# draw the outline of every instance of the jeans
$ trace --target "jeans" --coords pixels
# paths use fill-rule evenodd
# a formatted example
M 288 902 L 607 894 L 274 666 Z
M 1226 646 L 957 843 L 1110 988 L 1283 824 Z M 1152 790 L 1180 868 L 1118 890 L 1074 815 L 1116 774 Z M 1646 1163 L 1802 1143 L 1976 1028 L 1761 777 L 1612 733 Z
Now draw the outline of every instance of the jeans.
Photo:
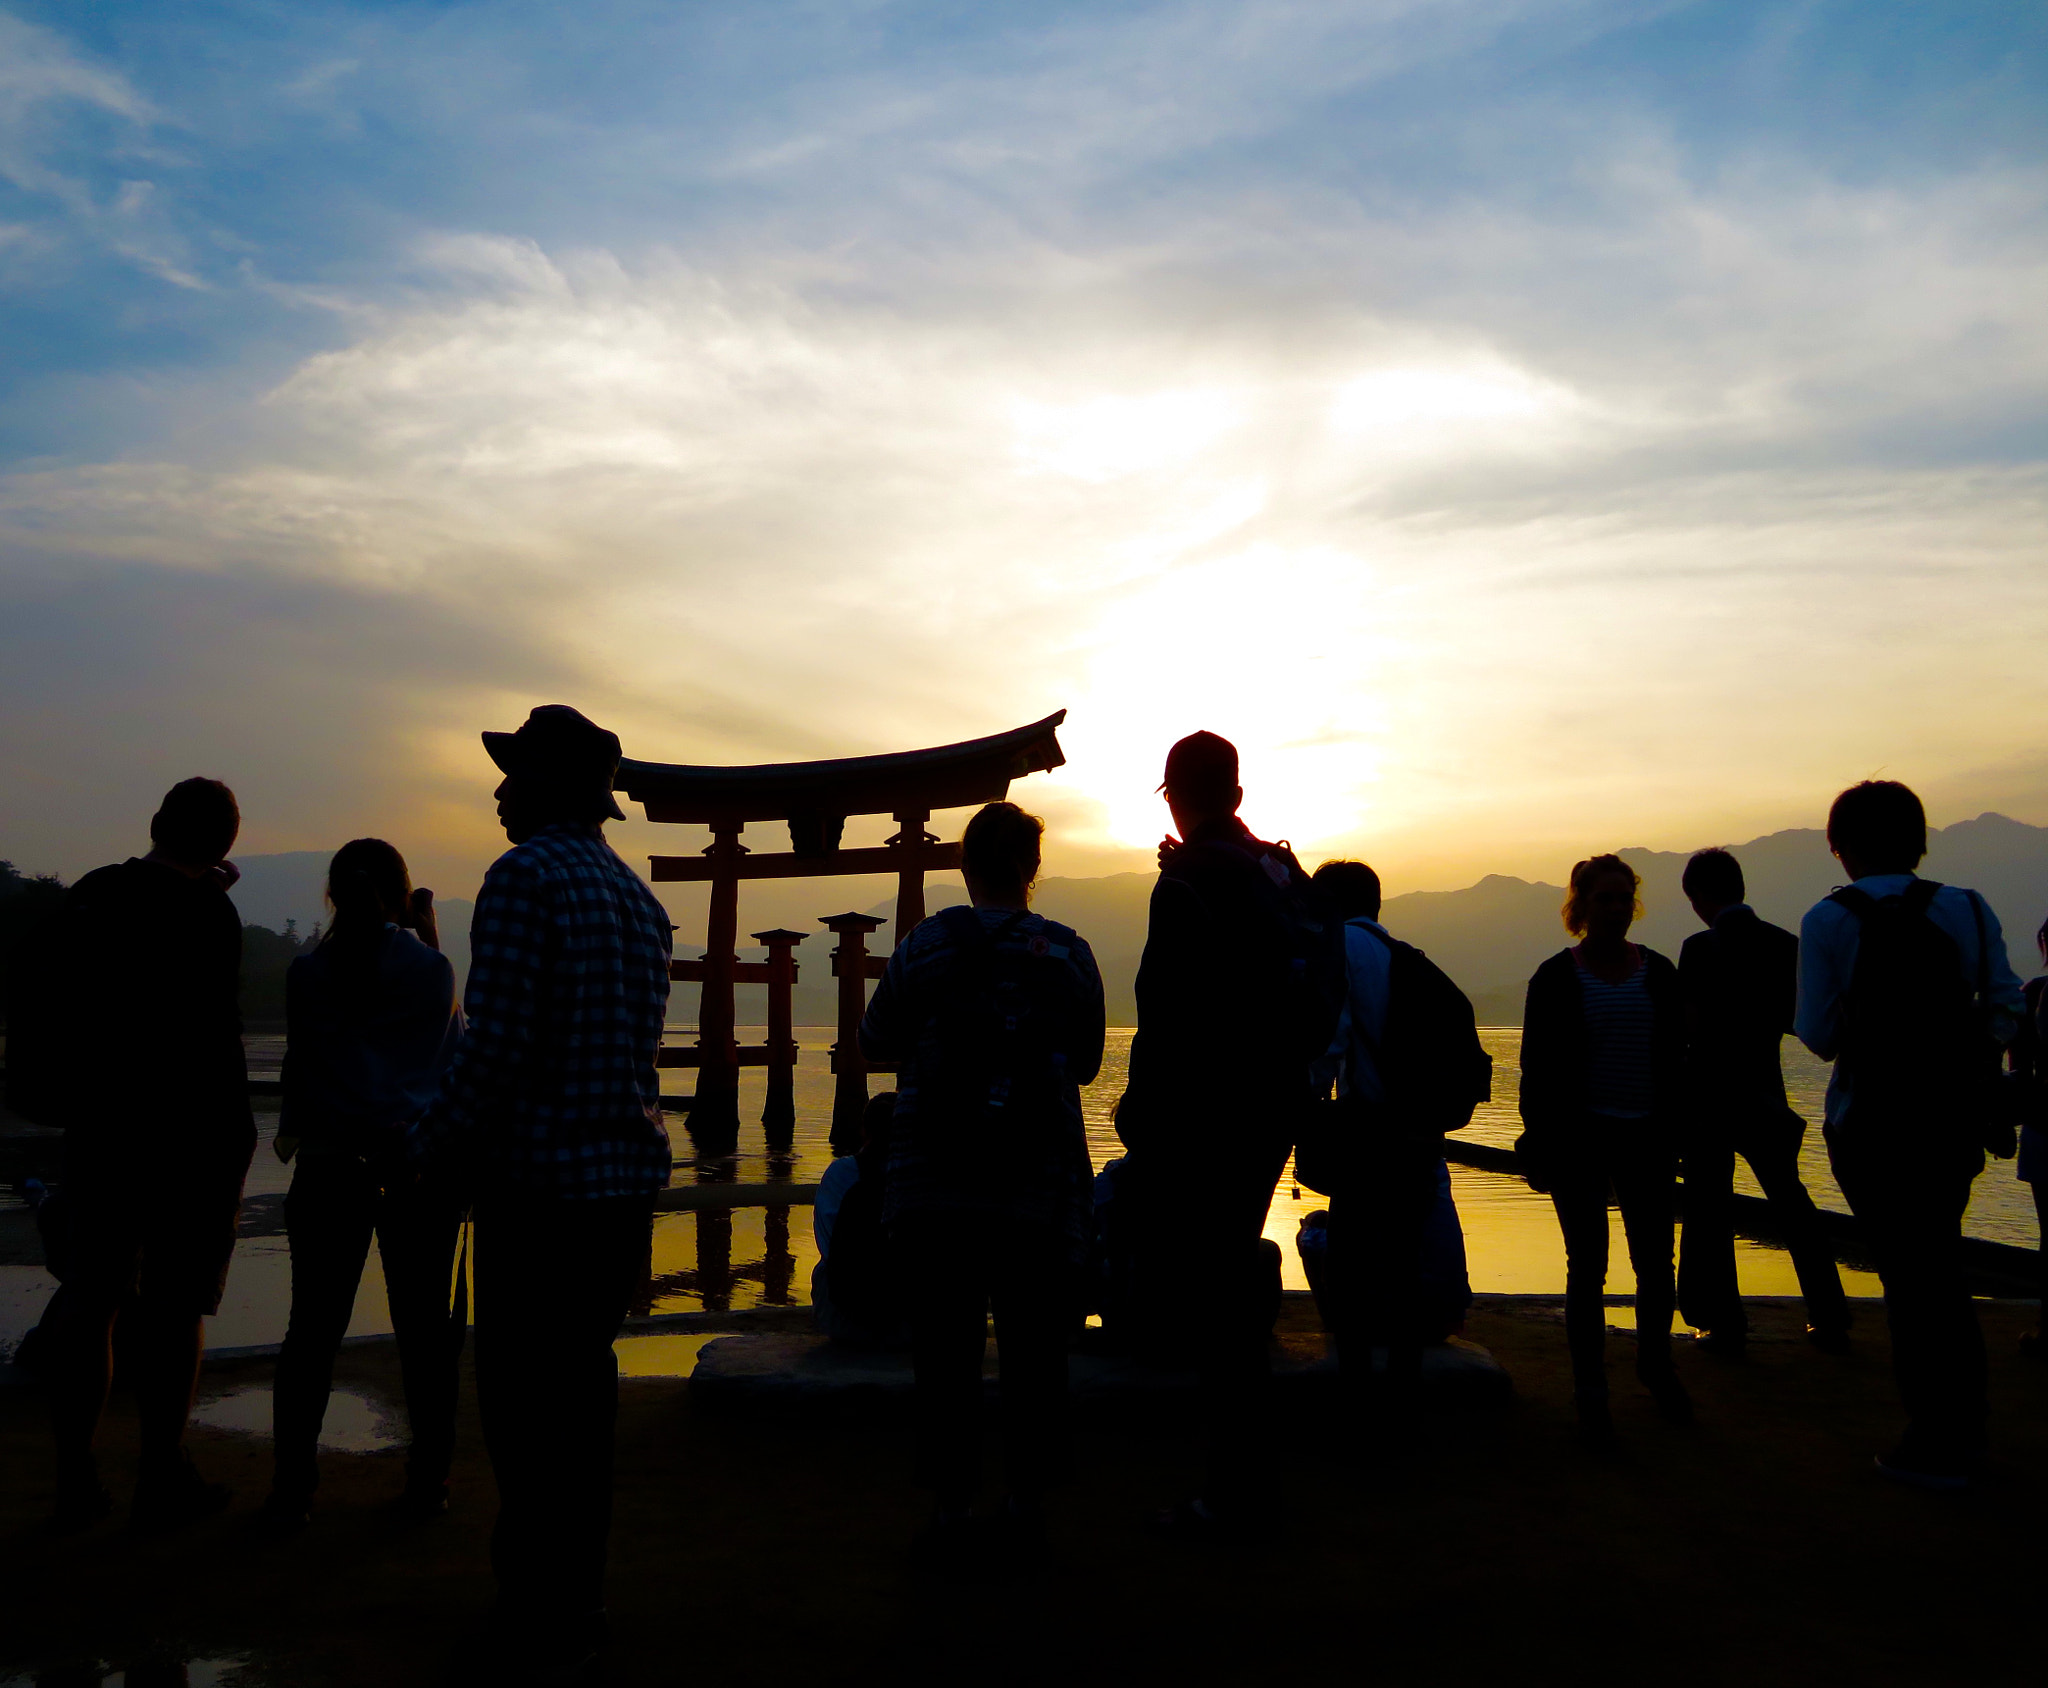
M 464 1332 L 451 1318 L 450 1281 L 462 1213 L 459 1201 L 444 1189 L 409 1181 L 388 1182 L 357 1156 L 304 1156 L 296 1167 L 284 1208 L 293 1275 L 289 1327 L 276 1364 L 273 1398 L 276 1488 L 302 1498 L 313 1494 L 318 1482 L 317 1445 L 331 1391 L 335 1355 L 349 1325 L 372 1234 L 377 1238 L 400 1360 L 410 1432 L 407 1486 L 425 1489 L 445 1482 L 452 1464 L 459 1355 Z
M 1794 1264 L 1810 1323 L 1818 1332 L 1841 1333 L 1849 1329 L 1851 1318 L 1838 1270 L 1818 1212 L 1798 1173 L 1798 1153 L 1805 1125 L 1788 1109 L 1775 1109 L 1714 1121 L 1697 1131 L 1684 1150 L 1685 1216 L 1678 1281 L 1679 1302 L 1689 1323 L 1711 1332 L 1741 1335 L 1748 1329 L 1736 1275 L 1732 1194 L 1736 1155 L 1746 1160 L 1764 1192 Z
M 1290 1152 L 1289 1145 L 1255 1138 L 1183 1155 L 1133 1153 L 1139 1172 L 1135 1193 L 1141 1217 L 1133 1291 L 1141 1321 L 1168 1361 L 1194 1360 L 1201 1377 L 1209 1461 L 1202 1498 L 1215 1507 L 1257 1504 L 1270 1451 L 1271 1337 L 1277 1307 L 1262 1233 L 1275 1187 Z
M 1831 1166 L 1877 1264 L 1883 1286 L 1895 1377 L 1909 1421 L 1902 1450 L 1910 1456 L 1939 1464 L 1969 1462 L 1984 1451 L 1988 1413 L 1987 1360 L 1981 1329 L 1967 1288 L 1961 1244 L 1961 1221 L 1984 1156 L 1973 1147 L 1910 1145 L 1858 1135 L 1849 1131 L 1827 1130 Z
M 1667 1131 L 1653 1120 L 1616 1120 L 1590 1116 L 1553 1157 L 1548 1175 L 1567 1254 L 1566 1326 L 1576 1397 L 1583 1405 L 1605 1402 L 1605 1290 L 1609 1253 L 1609 1192 L 1620 1209 L 1630 1261 L 1636 1278 L 1638 1375 L 1657 1376 L 1672 1368 L 1670 1332 L 1676 1297 L 1673 1271 L 1675 1158 Z
M 491 1547 L 501 1609 L 525 1624 L 577 1623 L 600 1613 L 611 1511 L 618 1373 L 612 1345 L 649 1267 L 653 1197 L 579 1200 L 505 1189 L 478 1198 L 475 1225 L 476 1370 L 482 1426 L 501 1501 Z
M 919 1478 L 949 1507 L 965 1506 L 981 1486 L 982 1360 L 989 1318 L 993 1312 L 1000 1370 L 1000 1417 L 1005 1478 L 1010 1495 L 1029 1505 L 1063 1475 L 1069 1461 L 1065 1422 L 1069 1342 L 1080 1320 L 1079 1273 L 1069 1238 L 1057 1229 L 976 1213 L 912 1212 L 891 1227 L 891 1241 L 904 1279 L 903 1304 L 909 1307 L 915 1372 Z

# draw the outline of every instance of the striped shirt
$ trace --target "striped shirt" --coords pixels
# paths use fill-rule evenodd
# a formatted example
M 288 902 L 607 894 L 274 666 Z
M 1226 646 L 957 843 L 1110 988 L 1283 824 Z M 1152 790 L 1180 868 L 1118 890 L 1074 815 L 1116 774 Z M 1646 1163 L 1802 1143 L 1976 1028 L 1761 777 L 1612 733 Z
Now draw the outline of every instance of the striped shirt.
M 1574 953 L 1584 1006 L 1589 1064 L 1589 1111 L 1611 1117 L 1644 1118 L 1651 1112 L 1653 1097 L 1653 1008 L 1647 985 L 1647 964 L 1640 956 L 1632 973 L 1620 983 L 1609 983 L 1587 968 Z
M 511 1185 L 563 1198 L 596 1199 L 652 1194 L 669 1184 L 673 1157 L 660 1113 L 656 1059 L 668 998 L 672 924 L 651 891 L 611 849 L 597 826 L 560 824 L 507 851 L 490 869 L 475 908 L 465 1009 L 468 1024 L 438 1100 L 408 1136 L 415 1158 L 453 1158 L 470 1177 L 485 1185 Z

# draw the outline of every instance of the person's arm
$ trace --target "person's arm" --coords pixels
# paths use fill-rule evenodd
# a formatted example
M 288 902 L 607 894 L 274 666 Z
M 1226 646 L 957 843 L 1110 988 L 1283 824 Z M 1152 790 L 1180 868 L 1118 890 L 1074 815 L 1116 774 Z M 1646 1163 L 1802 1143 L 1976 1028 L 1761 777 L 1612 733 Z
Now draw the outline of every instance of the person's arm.
M 908 1056 L 901 999 L 904 991 L 904 953 L 908 946 L 901 944 L 891 956 L 858 1028 L 858 1044 L 863 1057 L 868 1061 L 899 1062 Z
M 1998 918 L 1985 899 L 1971 891 L 1981 913 L 1983 939 L 1986 949 L 1983 969 L 1987 982 L 1987 1007 L 1992 1035 L 2002 1045 L 2010 1043 L 2017 1032 L 2025 1011 L 2025 992 L 2023 983 L 2012 970 Z
M 408 1152 L 416 1158 L 431 1158 L 473 1138 L 486 1121 L 492 1101 L 515 1086 L 530 1061 L 539 1018 L 539 984 L 550 958 L 549 918 L 538 873 L 509 857 L 494 865 L 477 899 L 471 929 L 472 960 L 465 998 L 466 1028 L 448 1068 L 439 1097 L 408 1133 Z
M 308 1041 L 313 1034 L 308 1009 L 309 980 L 306 962 L 295 960 L 287 966 L 285 984 L 286 1012 L 286 1044 L 280 1067 L 279 1123 L 273 1146 L 280 1161 L 291 1161 L 310 1121 L 305 1117 L 310 1111 L 307 1092 Z
M 1823 902 L 1808 911 L 1801 923 L 1797 980 L 1797 1006 L 1794 1029 L 1801 1042 L 1819 1059 L 1833 1062 L 1840 1048 L 1840 1002 L 1847 984 L 1843 964 L 1844 921 L 1855 919 L 1830 902 Z
M 1106 1012 L 1104 986 L 1091 948 L 1077 934 L 1072 959 L 1085 982 L 1074 1043 L 1069 1053 L 1069 1077 L 1079 1086 L 1089 1085 L 1099 1075 L 1106 1042 Z

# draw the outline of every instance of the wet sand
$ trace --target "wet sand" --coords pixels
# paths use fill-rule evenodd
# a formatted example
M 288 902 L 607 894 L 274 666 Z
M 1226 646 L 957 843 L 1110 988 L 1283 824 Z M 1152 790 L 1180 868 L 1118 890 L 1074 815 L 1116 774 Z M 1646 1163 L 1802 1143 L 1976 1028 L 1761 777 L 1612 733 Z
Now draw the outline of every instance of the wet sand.
M 983 1682 L 1376 1681 L 1399 1683 L 2010 1683 L 2038 1681 L 2042 1515 L 2048 1496 L 2048 1368 L 2012 1357 L 2033 1309 L 1988 1304 L 1999 1453 L 1992 1480 L 1962 1497 L 1899 1490 L 1869 1469 L 1898 1423 L 1880 1318 L 1867 1304 L 1855 1353 L 1833 1360 L 1798 1339 L 1795 1305 L 1758 1308 L 1759 1339 L 1741 1363 L 1684 1349 L 1679 1360 L 1702 1408 L 1697 1429 L 1664 1427 L 1632 1386 L 1624 1339 L 1611 1350 L 1624 1457 L 1598 1463 L 1574 1447 L 1556 1305 L 1500 1300 L 1478 1307 L 1467 1330 L 1511 1368 L 1520 1397 L 1506 1412 L 1438 1426 L 1404 1473 L 1361 1470 L 1324 1427 L 1284 1426 L 1272 1463 L 1291 1500 L 1287 1525 L 1265 1546 L 1207 1550 L 1151 1539 L 1139 1526 L 1148 1509 L 1185 1485 L 1195 1454 L 1186 1426 L 1090 1421 L 1081 1438 L 1081 1481 L 1055 1507 L 1059 1565 L 1034 1579 L 980 1585 L 913 1575 L 902 1549 L 923 1518 L 898 1427 L 750 1422 L 691 1415 L 688 1384 L 672 1377 L 624 1382 L 612 1607 L 618 1637 L 604 1682 L 800 1683 L 957 1675 Z M 245 1682 L 318 1685 L 439 1683 L 452 1645 L 491 1597 L 485 1550 L 493 1496 L 466 1390 L 456 1513 L 432 1524 L 398 1527 L 377 1510 L 400 1480 L 395 1456 L 328 1455 L 320 1518 L 306 1535 L 279 1545 L 257 1531 L 268 1443 L 220 1429 L 194 1432 L 198 1459 L 239 1491 L 231 1513 L 170 1542 L 137 1543 L 114 1525 L 54 1546 L 31 1533 L 49 1498 L 39 1396 L 0 1389 L 1 1678 L 33 1659 L 246 1656 Z M 372 1397 L 396 1393 L 395 1355 L 378 1343 L 343 1351 L 340 1383 Z M 107 1433 L 109 1477 L 125 1497 L 132 1468 L 132 1413 L 117 1400 Z M 210 1367 L 209 1393 L 266 1383 L 267 1360 Z M 1295 1300 L 1286 1317 L 1308 1327 L 1313 1311 Z

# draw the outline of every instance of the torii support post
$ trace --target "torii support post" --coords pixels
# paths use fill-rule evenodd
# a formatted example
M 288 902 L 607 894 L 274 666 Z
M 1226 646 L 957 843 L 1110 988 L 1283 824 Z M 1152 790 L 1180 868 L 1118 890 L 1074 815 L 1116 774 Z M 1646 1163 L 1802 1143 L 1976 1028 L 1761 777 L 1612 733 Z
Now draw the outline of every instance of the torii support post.
M 699 1074 L 689 1130 L 701 1153 L 729 1154 L 737 1142 L 739 1057 L 734 1035 L 738 887 L 746 848 L 737 842 L 743 823 L 727 821 L 712 823 L 713 842 L 704 853 L 711 863 L 711 887 L 699 1014 Z
M 753 933 L 754 942 L 767 946 L 766 979 L 768 990 L 767 1040 L 767 1093 L 762 1120 L 771 1148 L 788 1149 L 794 1127 L 793 1077 L 798 1051 L 793 1035 L 793 987 L 798 975 L 793 949 L 807 934 L 784 929 Z
M 865 939 L 885 922 L 858 912 L 818 918 L 840 940 L 832 955 L 833 971 L 838 980 L 838 1033 L 831 1060 L 836 1081 L 830 1138 L 833 1145 L 858 1145 L 860 1121 L 868 1100 L 866 1077 L 869 1069 L 859 1049 L 858 1029 L 865 1012 L 870 963 Z
M 899 824 L 899 831 L 886 842 L 889 849 L 907 851 L 899 871 L 896 911 L 896 940 L 900 945 L 925 917 L 925 897 L 924 874 L 927 847 L 941 842 L 924 827 L 930 816 L 930 809 L 906 809 L 895 813 L 894 818 Z

